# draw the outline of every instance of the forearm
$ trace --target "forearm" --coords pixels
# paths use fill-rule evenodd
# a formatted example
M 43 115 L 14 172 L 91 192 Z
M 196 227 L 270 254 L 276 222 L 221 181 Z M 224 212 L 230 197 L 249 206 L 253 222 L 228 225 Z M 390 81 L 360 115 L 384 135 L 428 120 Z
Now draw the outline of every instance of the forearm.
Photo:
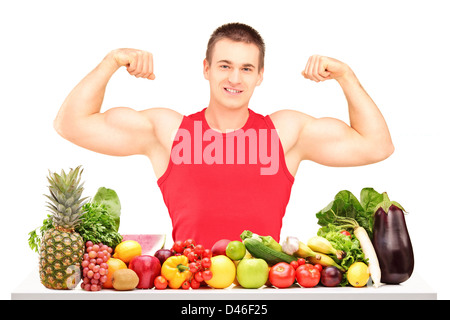
M 65 129 L 69 130 L 68 126 L 72 124 L 76 125 L 78 121 L 83 119 L 89 116 L 100 112 L 107 84 L 112 76 L 117 70 L 119 67 L 111 57 L 111 55 L 107 55 L 98 66 L 79 82 L 73 90 L 69 94 L 63 103 L 55 119 L 54 124 L 56 130 L 61 134 Z
M 368 142 L 379 148 L 385 148 L 386 150 L 393 149 L 390 133 L 384 118 L 377 106 L 361 85 L 359 81 L 351 69 L 345 75 L 337 80 L 343 91 L 348 103 L 350 126 L 364 138 Z

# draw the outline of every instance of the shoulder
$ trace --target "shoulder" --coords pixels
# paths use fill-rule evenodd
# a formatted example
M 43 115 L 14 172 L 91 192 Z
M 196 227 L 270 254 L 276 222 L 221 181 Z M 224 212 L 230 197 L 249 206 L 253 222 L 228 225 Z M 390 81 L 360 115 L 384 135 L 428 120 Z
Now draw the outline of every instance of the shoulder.
M 284 109 L 275 112 L 269 115 L 271 119 L 274 123 L 277 129 L 283 129 L 281 128 L 287 125 L 294 125 L 299 126 L 306 123 L 312 119 L 314 119 L 312 117 L 306 114 L 296 110 Z M 277 123 L 278 125 L 280 127 L 277 127 Z
M 294 110 L 284 109 L 285 110 L 280 110 L 273 113 L 269 115 L 276 129 L 280 132 L 288 132 L 300 134 L 302 130 L 310 121 L 314 119 L 314 118 L 306 114 L 299 111 Z
M 153 108 L 139 111 L 144 117 L 150 125 L 150 132 L 149 136 L 153 138 L 153 143 L 148 145 L 152 146 L 156 143 L 162 145 L 166 150 L 170 150 L 171 145 L 176 132 L 180 126 L 183 120 L 184 116 L 180 113 L 174 110 L 166 108 Z
M 182 121 L 184 116 L 180 113 L 172 109 L 166 108 L 153 108 L 140 111 L 145 118 L 151 123 L 153 128 L 157 129 L 160 127 L 175 129 L 179 127 Z
M 173 120 L 180 119 L 184 118 L 182 114 L 172 109 L 166 108 L 149 108 L 151 109 L 146 109 L 142 111 L 140 111 L 142 114 L 150 119 L 155 118 L 163 118 L 169 120 Z
M 299 138 L 304 127 L 314 118 L 306 114 L 299 111 L 294 110 L 284 109 L 275 112 L 269 115 L 269 116 L 277 130 L 280 139 L 286 152 L 287 152 L 296 146 L 298 143 Z

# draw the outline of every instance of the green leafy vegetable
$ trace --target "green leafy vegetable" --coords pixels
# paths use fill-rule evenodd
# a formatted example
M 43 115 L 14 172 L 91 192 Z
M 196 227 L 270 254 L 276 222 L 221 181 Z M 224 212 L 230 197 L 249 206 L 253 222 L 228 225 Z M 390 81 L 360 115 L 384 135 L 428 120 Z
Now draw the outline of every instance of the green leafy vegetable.
M 36 252 L 38 253 L 40 248 L 41 240 L 45 232 L 53 227 L 51 214 L 48 214 L 46 219 L 43 220 L 43 224 L 39 229 L 39 235 L 37 232 L 38 227 L 30 232 L 29 231 L 29 236 L 28 243 L 31 249 Z
M 327 226 L 330 224 L 340 225 L 339 220 L 344 221 L 346 220 L 338 218 L 349 218 L 354 220 L 362 227 L 366 230 L 370 238 L 372 238 L 373 234 L 374 207 L 381 202 L 383 198 L 382 194 L 380 194 L 372 188 L 365 188 L 361 190 L 361 203 L 349 190 L 343 190 L 337 193 L 333 201 L 315 215 L 318 219 L 318 224 L 322 226 Z
M 108 211 L 109 215 L 113 218 L 115 226 L 116 232 L 119 228 L 120 224 L 121 204 L 117 194 L 114 190 L 103 187 L 100 187 L 94 197 L 93 196 L 92 202 L 105 205 Z
M 326 238 L 332 245 L 336 250 L 341 250 L 346 253 L 344 258 L 340 260 L 336 260 L 347 270 L 354 262 L 360 261 L 367 262 L 366 260 L 358 239 L 352 235 L 348 236 L 341 233 L 344 229 L 331 224 L 326 227 L 321 227 L 316 235 Z
M 332 257 L 334 261 L 341 266 L 346 270 L 355 262 L 359 262 L 359 261 L 367 263 L 368 261 L 365 256 L 360 246 L 359 240 L 352 234 L 352 237 L 348 236 L 341 233 L 341 231 L 346 229 L 344 227 L 340 227 L 333 224 L 329 224 L 323 227 L 318 230 L 317 235 L 326 238 L 336 250 L 341 250 L 345 252 L 345 256 L 341 259 L 337 259 L 336 257 Z M 345 273 L 340 284 L 342 287 L 348 284 Z
M 76 230 L 83 238 L 85 242 L 90 240 L 94 243 L 102 243 L 114 248 L 122 241 L 122 237 L 116 229 L 115 219 L 110 214 L 106 205 L 93 202 L 84 204 L 85 213 L 82 217 L 82 222 Z
M 361 190 L 360 197 L 361 204 L 364 210 L 369 213 L 374 213 L 376 207 L 379 203 L 383 201 L 383 194 L 381 194 L 376 191 L 372 188 L 365 188 Z

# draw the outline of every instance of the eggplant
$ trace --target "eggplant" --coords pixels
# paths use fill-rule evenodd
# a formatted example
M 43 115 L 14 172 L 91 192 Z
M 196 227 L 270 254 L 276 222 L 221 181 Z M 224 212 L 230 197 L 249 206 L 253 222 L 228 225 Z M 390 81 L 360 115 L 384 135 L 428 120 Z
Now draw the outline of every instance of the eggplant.
M 372 242 L 379 261 L 381 272 L 381 282 L 388 284 L 399 284 L 409 279 L 413 272 L 414 266 L 414 256 L 412 244 L 409 235 L 405 219 L 405 215 L 403 207 L 399 204 L 389 200 L 386 191 L 383 195 L 383 200 L 375 209 L 374 217 L 373 236 Z

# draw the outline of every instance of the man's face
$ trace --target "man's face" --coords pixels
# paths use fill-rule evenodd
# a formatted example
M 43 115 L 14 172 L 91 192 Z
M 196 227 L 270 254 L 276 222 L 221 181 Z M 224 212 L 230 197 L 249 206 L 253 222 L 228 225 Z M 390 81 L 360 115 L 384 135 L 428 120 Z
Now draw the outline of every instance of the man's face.
M 210 64 L 205 58 L 204 63 L 204 76 L 210 83 L 210 104 L 221 105 L 219 106 L 235 109 L 245 106 L 247 106 L 255 88 L 262 82 L 263 76 L 263 70 L 258 70 L 259 60 L 259 50 L 256 45 L 233 41 L 226 39 L 222 39 L 217 42 L 214 47 Z

